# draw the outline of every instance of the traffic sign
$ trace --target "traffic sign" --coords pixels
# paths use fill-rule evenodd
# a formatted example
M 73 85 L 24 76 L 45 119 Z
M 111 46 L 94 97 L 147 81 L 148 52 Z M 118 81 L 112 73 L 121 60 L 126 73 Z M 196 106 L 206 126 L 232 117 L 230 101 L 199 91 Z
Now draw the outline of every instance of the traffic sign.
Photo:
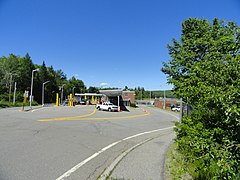
M 28 98 L 29 96 L 29 91 L 25 90 L 23 97 L 24 97 Z

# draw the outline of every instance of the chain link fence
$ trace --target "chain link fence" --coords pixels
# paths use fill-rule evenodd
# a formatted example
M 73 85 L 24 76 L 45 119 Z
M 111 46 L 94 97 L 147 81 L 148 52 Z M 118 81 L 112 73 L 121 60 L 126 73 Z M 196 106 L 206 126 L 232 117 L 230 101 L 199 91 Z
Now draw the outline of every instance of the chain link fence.
M 179 118 L 180 124 L 182 122 L 182 118 L 185 117 L 189 116 L 189 114 L 190 114 L 193 109 L 194 111 L 194 107 L 187 102 L 183 101 L 181 97 L 180 99 L 180 120 Z

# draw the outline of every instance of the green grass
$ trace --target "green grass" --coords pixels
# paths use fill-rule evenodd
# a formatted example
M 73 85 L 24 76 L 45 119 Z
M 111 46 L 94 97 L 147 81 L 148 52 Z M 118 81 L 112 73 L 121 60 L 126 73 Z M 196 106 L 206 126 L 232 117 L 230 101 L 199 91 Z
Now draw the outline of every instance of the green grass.
M 175 144 L 173 144 L 169 149 L 165 163 L 165 179 L 168 180 L 189 180 L 193 179 L 188 173 L 189 166 L 186 162 L 182 154 L 180 154 L 177 150 L 177 145 Z
M 13 102 L 3 101 L 1 99 L 0 104 L 0 108 L 6 108 L 15 107 L 19 107 L 23 106 L 23 102 L 15 102 L 15 104 L 11 103 Z M 34 106 L 38 105 L 38 103 L 34 101 L 32 103 L 33 107 Z M 25 104 L 25 106 L 29 106 L 29 102 Z

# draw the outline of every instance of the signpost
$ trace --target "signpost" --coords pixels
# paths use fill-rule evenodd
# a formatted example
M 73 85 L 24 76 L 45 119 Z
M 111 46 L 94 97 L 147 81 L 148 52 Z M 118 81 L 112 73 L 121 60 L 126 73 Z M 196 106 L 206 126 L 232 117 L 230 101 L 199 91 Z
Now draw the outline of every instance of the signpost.
M 23 95 L 24 99 L 23 100 L 23 106 L 22 110 L 24 111 L 24 107 L 27 101 L 27 99 L 29 96 L 29 91 L 25 90 L 24 94 Z

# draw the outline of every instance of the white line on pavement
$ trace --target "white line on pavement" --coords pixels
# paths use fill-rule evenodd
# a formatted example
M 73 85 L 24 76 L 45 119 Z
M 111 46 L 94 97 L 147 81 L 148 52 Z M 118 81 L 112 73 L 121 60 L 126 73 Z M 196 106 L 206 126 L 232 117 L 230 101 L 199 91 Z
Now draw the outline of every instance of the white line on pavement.
M 116 166 L 124 157 L 134 149 L 143 144 L 153 139 L 154 138 L 150 138 L 148 139 L 147 139 L 137 144 L 125 151 L 114 160 L 104 171 L 101 175 L 99 179 L 100 180 L 105 180 L 107 177 Z
M 99 151 L 95 153 L 91 156 L 81 162 L 72 168 L 56 179 L 57 180 L 63 180 L 63 179 L 68 177 L 77 170 L 85 164 L 99 155 L 105 151 L 118 144 L 124 141 L 137 137 L 142 135 L 147 134 L 153 133 L 159 131 L 170 129 L 176 126 L 170 126 L 172 127 L 163 128 L 154 130 L 141 133 L 131 136 L 125 138 L 121 140 L 115 142 L 105 147 Z

